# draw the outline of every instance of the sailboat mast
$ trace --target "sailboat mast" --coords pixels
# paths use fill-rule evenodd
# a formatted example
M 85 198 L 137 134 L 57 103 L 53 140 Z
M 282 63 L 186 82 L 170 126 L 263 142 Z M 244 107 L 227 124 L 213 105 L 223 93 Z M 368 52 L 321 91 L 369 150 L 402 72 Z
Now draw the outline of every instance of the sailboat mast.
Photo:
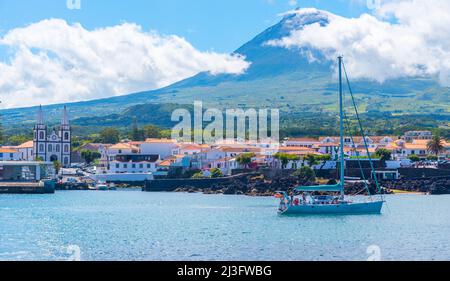
M 341 195 L 344 196 L 345 180 L 345 161 L 344 156 L 345 158 L 344 149 L 344 121 L 343 100 L 343 94 L 342 73 L 342 61 L 343 57 L 339 55 L 338 59 L 339 63 L 339 96 L 340 118 L 340 179 L 341 191 Z

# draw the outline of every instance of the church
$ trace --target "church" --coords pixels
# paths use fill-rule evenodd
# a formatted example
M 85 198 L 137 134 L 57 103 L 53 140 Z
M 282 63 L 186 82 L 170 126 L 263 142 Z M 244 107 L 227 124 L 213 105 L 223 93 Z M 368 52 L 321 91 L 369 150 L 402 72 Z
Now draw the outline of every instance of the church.
M 72 138 L 71 133 L 71 128 L 69 124 L 67 109 L 68 108 L 64 107 L 60 128 L 55 128 L 49 133 L 47 127 L 44 123 L 44 119 L 42 107 L 39 107 L 37 118 L 37 123 L 34 128 L 33 147 L 33 158 L 51 162 L 59 161 L 63 167 L 70 167 L 71 163 L 71 143 Z

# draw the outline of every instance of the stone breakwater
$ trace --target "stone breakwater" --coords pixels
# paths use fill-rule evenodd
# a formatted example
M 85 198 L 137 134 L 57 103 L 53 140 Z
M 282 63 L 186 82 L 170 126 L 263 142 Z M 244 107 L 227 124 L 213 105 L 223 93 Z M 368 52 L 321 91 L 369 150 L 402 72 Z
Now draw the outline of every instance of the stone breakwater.
M 179 186 L 174 192 L 201 192 L 205 194 L 245 195 L 252 196 L 273 196 L 276 191 L 285 191 L 290 192 L 294 187 L 314 185 L 318 183 L 291 177 L 285 177 L 281 176 L 269 177 L 262 175 L 251 174 L 243 177 L 239 177 L 222 183 L 216 183 L 206 188 L 199 188 L 192 185 Z M 387 194 L 391 194 L 393 190 L 398 190 L 410 192 L 415 192 L 426 193 L 435 195 L 450 194 L 450 178 L 432 178 L 430 179 L 402 180 L 392 181 L 384 181 L 380 182 L 382 189 L 382 193 Z M 359 194 L 366 194 L 364 183 L 346 183 L 346 194 L 352 195 Z M 371 194 L 377 193 L 375 184 L 371 183 L 369 187 Z M 334 184 L 332 181 L 330 184 Z
M 419 179 L 414 179 L 408 180 L 404 179 L 395 181 L 384 181 L 380 184 L 385 188 L 389 190 L 398 190 L 410 192 L 415 192 L 426 193 L 434 195 L 439 195 L 450 194 L 450 177 L 445 178 L 441 178 Z
M 273 196 L 278 191 L 284 191 L 291 192 L 296 186 L 305 186 L 316 185 L 316 182 L 308 181 L 292 177 L 275 176 L 270 178 L 263 175 L 253 175 L 255 174 L 237 178 L 227 182 L 214 184 L 207 188 L 200 188 L 190 185 L 181 186 L 174 191 L 177 192 L 187 192 L 191 193 L 200 192 L 207 194 L 243 195 L 254 196 Z M 360 183 L 350 184 L 346 185 L 346 194 L 361 194 L 361 191 L 365 189 L 364 184 Z M 369 188 L 372 194 L 376 192 L 376 188 L 374 184 L 370 184 Z

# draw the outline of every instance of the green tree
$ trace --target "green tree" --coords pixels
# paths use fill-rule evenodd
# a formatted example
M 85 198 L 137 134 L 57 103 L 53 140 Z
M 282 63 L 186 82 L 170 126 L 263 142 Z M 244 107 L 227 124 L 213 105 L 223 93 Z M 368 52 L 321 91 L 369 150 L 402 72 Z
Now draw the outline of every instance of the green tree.
M 420 160 L 419 156 L 418 156 L 414 154 L 410 155 L 409 154 L 408 159 L 411 160 L 413 162 L 419 162 Z
M 107 144 L 115 144 L 119 142 L 120 140 L 120 133 L 117 129 L 113 128 L 104 128 L 100 133 L 100 142 Z
M 59 173 L 62 167 L 62 165 L 60 161 L 54 161 L 53 164 L 56 174 L 60 174 Z
M 315 156 L 317 155 L 309 154 L 305 156 L 304 161 L 305 159 L 308 163 L 308 166 L 311 167 L 312 167 L 319 164 L 318 158 Z
M 432 139 L 432 140 L 429 141 L 427 145 L 427 148 L 429 152 L 435 154 L 437 157 L 445 148 L 443 139 L 438 135 L 434 135 Z
M 144 139 L 144 131 L 140 129 L 139 128 L 136 117 L 135 116 L 133 123 L 132 130 L 130 134 L 130 138 L 134 141 L 143 141 Z
M 22 135 L 14 135 L 9 137 L 7 142 L 11 145 L 15 146 L 18 145 L 22 144 L 30 140 L 32 140 L 26 136 Z
M 294 177 L 299 178 L 300 181 L 305 182 L 315 182 L 316 180 L 316 176 L 314 170 L 310 167 L 304 166 L 296 171 L 290 176 Z
M 166 130 L 164 130 L 160 131 L 160 137 L 163 138 L 171 138 L 172 134 L 172 131 L 168 129 Z
M 81 153 L 82 158 L 83 158 L 88 165 L 92 164 L 94 161 L 101 158 L 101 154 L 100 153 L 96 151 L 86 150 L 82 150 Z
M 240 155 L 236 158 L 236 160 L 238 163 L 246 168 L 252 163 L 252 158 L 256 157 L 254 153 L 244 153 Z
M 392 152 L 384 148 L 383 148 L 376 150 L 375 156 L 383 161 L 387 161 L 391 160 L 392 156 Z
M 211 178 L 218 178 L 223 176 L 223 174 L 221 170 L 217 168 L 213 168 L 210 170 L 211 176 Z
M 282 169 L 286 169 L 286 168 L 290 161 L 298 161 L 299 159 L 299 157 L 295 155 L 283 153 L 277 153 L 274 155 L 275 159 L 276 159 L 280 161 L 282 165 Z
M 203 172 L 199 172 L 195 173 L 192 177 L 194 179 L 200 179 L 205 178 L 203 174 Z
M 147 125 L 143 127 L 143 133 L 145 138 L 161 138 L 161 130 L 159 127 L 152 125 Z
M 432 161 L 437 161 L 438 160 L 438 156 L 434 155 L 428 155 L 427 158 L 427 160 Z

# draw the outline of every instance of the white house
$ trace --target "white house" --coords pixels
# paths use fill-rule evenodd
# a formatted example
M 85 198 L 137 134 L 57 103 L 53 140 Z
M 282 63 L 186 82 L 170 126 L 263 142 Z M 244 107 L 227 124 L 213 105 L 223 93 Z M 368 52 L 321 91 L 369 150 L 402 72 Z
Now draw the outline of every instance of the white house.
M 163 160 L 173 155 L 175 150 L 179 147 L 176 141 L 175 140 L 165 139 L 147 139 L 145 142 L 140 145 L 140 153 L 146 155 L 159 155 L 161 160 Z
M 311 148 L 315 147 L 321 143 L 318 139 L 312 138 L 290 138 L 284 142 L 284 145 L 288 147 L 300 147 Z
M 0 148 L 0 161 L 17 161 L 21 160 L 21 155 L 18 150 L 9 148 Z
M 20 160 L 27 161 L 34 161 L 33 147 L 34 147 L 33 141 L 29 141 L 15 147 L 19 152 L 20 154 Z
M 121 155 L 116 155 L 114 160 L 109 162 L 108 170 L 108 174 L 139 174 L 152 173 L 157 170 L 157 162 L 159 159 L 159 155 L 123 154 L 119 154 Z
M 414 140 L 431 140 L 433 136 L 431 131 L 407 131 L 402 138 L 406 141 L 408 142 L 412 142 Z

